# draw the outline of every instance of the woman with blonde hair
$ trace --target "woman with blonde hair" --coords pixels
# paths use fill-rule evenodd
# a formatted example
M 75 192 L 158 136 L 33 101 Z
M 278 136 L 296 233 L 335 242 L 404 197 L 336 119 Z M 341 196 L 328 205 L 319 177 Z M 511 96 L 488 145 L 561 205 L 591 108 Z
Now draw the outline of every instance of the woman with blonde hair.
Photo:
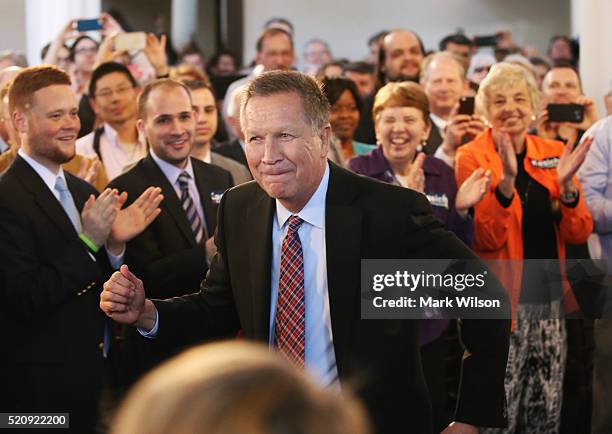
M 304 374 L 262 345 L 234 341 L 200 346 L 187 351 L 159 367 L 143 378 L 129 394 L 119 410 L 111 434 L 145 433 L 150 434 L 366 434 L 370 432 L 363 407 L 352 398 L 334 390 L 319 389 Z
M 489 121 L 492 127 L 458 150 L 456 161 L 457 184 L 461 185 L 477 167 L 491 171 L 491 184 L 483 200 L 474 206 L 474 250 L 483 259 L 500 260 L 491 266 L 510 293 L 515 321 L 511 338 L 505 383 L 508 407 L 508 433 L 559 433 L 566 348 L 565 324 L 561 319 L 565 313 L 577 311 L 577 303 L 567 283 L 553 283 L 551 276 L 564 274 L 565 243 L 576 244 L 585 242 L 592 231 L 593 224 L 575 174 L 583 162 L 592 140 L 587 138 L 579 144 L 567 144 L 530 135 L 528 131 L 538 104 L 538 91 L 533 76 L 520 66 L 507 63 L 495 64 L 481 84 L 476 97 L 477 107 Z M 527 284 L 526 276 L 542 279 L 548 286 Z M 548 269 L 523 259 L 548 259 Z

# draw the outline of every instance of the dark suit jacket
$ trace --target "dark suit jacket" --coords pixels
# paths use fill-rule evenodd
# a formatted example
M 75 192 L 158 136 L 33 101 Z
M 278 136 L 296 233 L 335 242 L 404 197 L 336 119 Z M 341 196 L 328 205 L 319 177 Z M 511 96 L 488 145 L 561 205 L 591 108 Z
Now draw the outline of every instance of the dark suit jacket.
M 233 140 L 222 144 L 217 147 L 213 151 L 224 156 L 232 159 L 248 167 L 248 165 L 245 153 L 238 139 Z
M 431 129 L 430 134 L 428 138 L 427 143 L 423 151 L 428 155 L 434 155 L 434 154 L 438 147 L 442 144 L 443 140 L 442 136 L 438 128 L 433 122 L 430 118 L 431 125 Z
M 196 242 L 185 212 L 173 187 L 149 153 L 131 169 L 111 182 L 109 187 L 128 192 L 127 206 L 140 196 L 149 186 L 161 187 L 164 198 L 160 206 L 162 212 L 145 231 L 127 244 L 125 261 L 144 282 L 149 295 L 156 298 L 166 298 L 196 292 L 208 268 L 207 265 L 204 246 Z M 233 185 L 231 175 L 225 170 L 191 157 L 195 178 L 209 233 L 212 237 L 216 226 L 218 202 L 212 199 L 217 198 Z
M 421 366 L 418 337 L 418 321 L 398 320 L 362 320 L 360 312 L 360 271 L 362 258 L 475 258 L 474 254 L 435 218 L 425 197 L 411 190 L 388 185 L 356 175 L 330 163 L 330 177 L 326 200 L 326 247 L 327 273 L 333 340 L 340 380 L 355 379 L 364 384 L 360 391 L 379 433 L 413 432 L 418 434 L 431 432 L 431 411 Z M 228 190 L 221 203 L 216 240 L 219 250 L 199 293 L 171 300 L 155 302 L 159 312 L 159 340 L 196 340 L 234 334 L 241 327 L 247 338 L 267 343 L 269 339 L 271 280 L 272 223 L 276 204 L 254 181 Z M 504 378 L 508 349 L 509 321 L 466 321 L 462 325 L 462 339 L 471 354 L 463 362 L 463 374 L 456 420 L 480 426 L 503 426 L 505 422 Z
M 0 359 L 0 409 L 4 412 L 70 412 L 71 431 L 81 433 L 92 432 L 95 424 L 99 390 L 102 376 L 102 348 L 104 317 L 98 306 L 101 284 L 106 278 L 109 266 L 102 248 L 95 262 L 88 253 L 59 202 L 30 165 L 18 156 L 12 166 L 0 180 L 0 312 L 0 328 L 3 338 L 3 355 Z M 79 211 L 90 194 L 98 194 L 92 186 L 66 172 L 67 183 Z

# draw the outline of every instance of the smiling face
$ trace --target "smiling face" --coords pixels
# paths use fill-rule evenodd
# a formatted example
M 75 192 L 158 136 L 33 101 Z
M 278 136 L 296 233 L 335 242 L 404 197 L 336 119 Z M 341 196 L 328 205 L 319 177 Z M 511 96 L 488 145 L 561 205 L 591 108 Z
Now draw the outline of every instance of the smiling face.
M 112 125 L 120 124 L 130 120 L 134 121 L 136 117 L 137 107 L 137 97 L 138 89 L 134 87 L 129 79 L 124 73 L 118 72 L 113 72 L 103 76 L 97 81 L 95 93 L 90 101 L 93 109 L 96 114 L 102 121 L 107 122 Z
M 24 151 L 30 156 L 53 172 L 57 172 L 60 165 L 71 160 L 75 154 L 75 144 L 80 126 L 77 102 L 69 85 L 52 85 L 38 90 L 32 94 L 32 101 L 30 109 L 24 112 L 16 111 L 14 115 L 15 123 L 19 132 L 25 134 L 26 139 L 23 145 Z
M 291 39 L 287 35 L 280 33 L 265 37 L 262 42 L 261 51 L 257 53 L 256 58 L 257 63 L 264 65 L 264 71 L 283 70 L 287 70 L 292 67 L 294 60 L 294 53 Z
M 417 38 L 413 33 L 406 31 L 393 31 L 386 36 L 383 41 L 386 56 L 383 68 L 388 81 L 396 81 L 413 80 L 418 78 L 421 64 L 423 60 L 424 56 Z
M 458 65 L 456 61 L 451 58 L 441 56 L 432 60 L 427 70 L 423 84 L 425 92 L 429 100 L 431 112 L 439 116 L 443 114 L 448 114 L 459 101 L 465 88 L 465 83 Z
M 576 98 L 582 94 L 581 90 L 579 77 L 572 68 L 552 68 L 544 77 L 542 87 L 542 91 L 550 103 L 568 104 L 574 102 Z
M 395 165 L 406 164 L 410 164 L 415 154 L 418 145 L 423 141 L 427 139 L 429 135 L 430 127 L 424 120 L 422 111 L 415 107 L 386 107 L 377 115 L 375 127 L 377 140 L 381 144 L 384 156 L 391 163 Z
M 329 124 L 323 127 L 321 132 L 317 133 L 306 119 L 301 99 L 296 92 L 286 92 L 265 96 L 255 96 L 250 98 L 245 109 L 243 121 L 246 141 L 246 154 L 249 167 L 256 181 L 269 196 L 278 199 L 290 211 L 299 212 L 318 188 L 324 173 L 331 131 Z
M 337 101 L 332 105 L 331 110 L 330 121 L 333 132 L 340 141 L 345 142 L 343 141 L 353 140 L 354 133 L 358 125 L 360 116 L 355 99 L 349 90 L 345 90 Z
M 509 86 L 500 86 L 489 88 L 487 98 L 488 102 L 487 107 L 488 118 L 492 125 L 493 130 L 504 132 L 514 135 L 524 134 L 528 131 L 534 111 L 529 91 L 526 83 L 522 83 Z
M 137 124 L 139 131 L 144 133 L 153 152 L 164 161 L 179 167 L 185 167 L 190 154 L 195 133 L 195 114 L 192 109 L 190 97 L 186 90 L 178 86 L 161 86 L 152 90 L 149 94 L 145 109 L 145 119 L 139 119 Z

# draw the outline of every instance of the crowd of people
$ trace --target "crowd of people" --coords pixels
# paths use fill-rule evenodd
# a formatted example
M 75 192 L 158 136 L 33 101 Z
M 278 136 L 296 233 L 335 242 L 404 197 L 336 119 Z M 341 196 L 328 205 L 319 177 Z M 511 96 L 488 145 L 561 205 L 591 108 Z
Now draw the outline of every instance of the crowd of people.
M 256 58 L 242 69 L 235 54 L 223 48 L 207 58 L 196 42 L 175 48 L 164 32 L 143 34 L 143 47 L 123 49 L 119 41 L 131 28 L 119 17 L 102 13 L 97 32 L 81 33 L 72 19 L 30 65 L 15 51 L 0 53 L 0 287 L 7 353 L 0 363 L 0 411 L 12 413 L 69 413 L 72 432 L 341 433 L 612 433 L 611 323 L 584 306 L 606 305 L 605 293 L 566 278 L 566 259 L 600 260 L 599 266 L 612 266 L 612 182 L 612 96 L 583 94 L 577 41 L 565 36 L 552 36 L 547 53 L 515 43 L 509 31 L 473 39 L 460 32 L 443 37 L 436 50 L 427 50 L 418 34 L 408 29 L 383 30 L 369 38 L 364 59 L 335 59 L 332 40 L 310 39 L 298 59 L 290 20 L 270 18 L 256 41 Z M 503 286 L 513 320 L 363 320 L 360 315 L 361 259 L 440 258 L 494 260 L 491 294 Z M 561 277 L 541 291 L 533 288 L 533 274 Z M 184 349 L 215 338 L 237 341 L 197 348 L 166 362 Z M 552 260 L 553 270 L 534 269 L 532 260 Z M 596 99 L 602 99 L 609 115 L 599 120 Z M 274 348 L 283 358 L 261 349 Z

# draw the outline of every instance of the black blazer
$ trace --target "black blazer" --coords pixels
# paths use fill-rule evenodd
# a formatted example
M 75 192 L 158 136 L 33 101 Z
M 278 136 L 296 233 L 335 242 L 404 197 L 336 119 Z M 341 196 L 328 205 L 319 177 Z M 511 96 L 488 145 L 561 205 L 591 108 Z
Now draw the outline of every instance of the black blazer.
M 359 390 L 379 433 L 431 433 L 431 409 L 421 366 L 418 336 L 418 321 L 398 320 L 362 320 L 360 312 L 360 271 L 362 258 L 475 258 L 474 254 L 436 219 L 432 217 L 430 205 L 424 196 L 413 191 L 381 183 L 353 174 L 330 163 L 330 177 L 326 200 L 326 260 L 333 339 L 340 382 L 355 379 L 364 386 Z M 253 181 L 228 190 L 221 203 L 216 241 L 219 250 L 199 293 L 166 301 L 154 301 L 160 313 L 159 340 L 196 341 L 200 339 L 231 335 L 241 328 L 247 338 L 267 343 L 269 339 L 271 280 L 272 225 L 276 203 Z M 461 338 L 471 354 L 463 362 L 463 374 L 456 420 L 480 426 L 505 426 L 504 378 L 509 342 L 509 321 L 484 321 L 464 320 Z
M 428 155 L 434 155 L 438 147 L 442 144 L 443 140 L 442 136 L 440 131 L 431 118 L 430 117 L 431 126 L 431 130 L 424 149 L 424 153 Z
M 242 164 L 248 168 L 248 165 L 245 153 L 238 139 L 233 140 L 228 142 L 223 143 L 213 151 L 224 156 L 232 159 Z
M 141 193 L 151 186 L 161 187 L 164 198 L 160 206 L 162 212 L 145 231 L 127 244 L 125 261 L 144 282 L 150 295 L 157 298 L 166 298 L 194 292 L 198 290 L 200 283 L 208 270 L 204 245 L 197 243 L 179 199 L 174 189 L 150 154 L 131 169 L 113 180 L 108 186 L 128 193 L 127 206 L 139 197 Z M 229 172 L 191 157 L 195 178 L 209 233 L 211 237 L 216 227 L 218 201 L 223 193 L 233 185 Z
M 103 248 L 97 256 L 97 262 L 91 258 L 59 202 L 30 165 L 18 155 L 12 166 L 0 180 L 0 297 L 0 328 L 3 338 L 3 354 L 0 360 L 0 411 L 21 412 L 70 412 L 71 432 L 92 432 L 95 423 L 102 372 L 102 348 L 104 317 L 98 306 L 101 284 L 108 276 L 109 268 Z M 68 187 L 80 211 L 89 195 L 98 193 L 91 185 L 65 172 Z

